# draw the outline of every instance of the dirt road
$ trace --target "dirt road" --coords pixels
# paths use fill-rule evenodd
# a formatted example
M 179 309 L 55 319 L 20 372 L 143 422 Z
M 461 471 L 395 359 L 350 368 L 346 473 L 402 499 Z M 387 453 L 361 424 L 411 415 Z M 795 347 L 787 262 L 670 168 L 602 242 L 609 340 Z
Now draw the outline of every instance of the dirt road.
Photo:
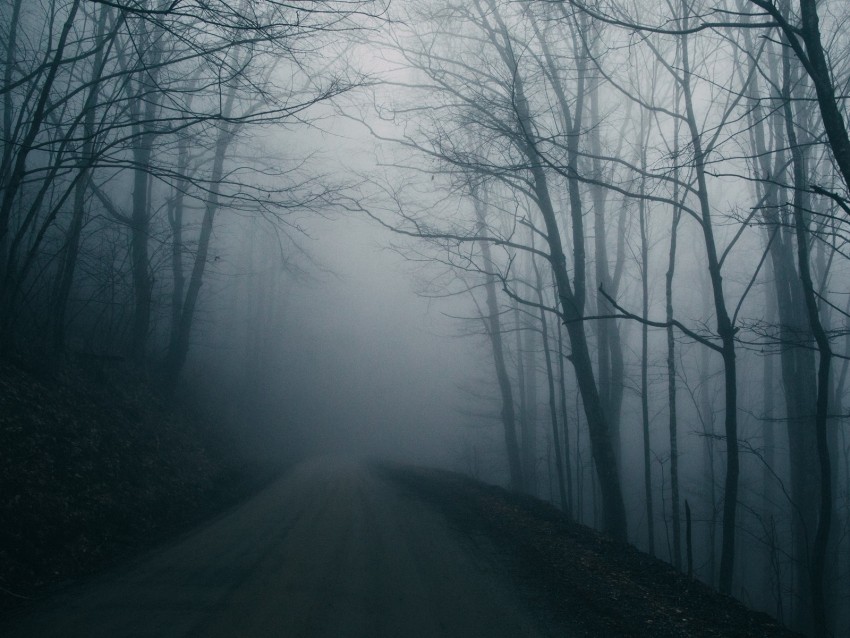
M 3 636 L 158 637 L 181 636 L 216 637 L 357 637 L 478 636 L 491 638 L 552 635 L 517 589 L 486 539 L 469 537 L 451 528 L 441 513 L 359 464 L 322 459 L 300 465 L 243 505 L 171 545 L 143 557 L 122 571 L 69 591 L 37 607 L 10 627 L 0 627 Z

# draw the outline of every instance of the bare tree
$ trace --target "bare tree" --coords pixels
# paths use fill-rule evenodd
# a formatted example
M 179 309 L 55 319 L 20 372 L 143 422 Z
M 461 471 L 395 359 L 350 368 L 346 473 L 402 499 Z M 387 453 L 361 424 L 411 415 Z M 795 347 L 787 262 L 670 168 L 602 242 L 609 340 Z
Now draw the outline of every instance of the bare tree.
M 170 379 L 176 379 L 188 351 L 189 335 L 204 275 L 217 210 L 234 207 L 280 218 L 293 203 L 314 208 L 333 188 L 315 183 L 296 195 L 296 171 L 278 170 L 281 186 L 267 184 L 273 172 L 255 163 L 228 175 L 228 158 L 237 132 L 256 125 L 310 120 L 306 110 L 360 84 L 360 76 L 328 64 L 319 50 L 335 33 L 361 28 L 385 10 L 378 1 L 300 3 L 299 7 L 245 0 L 232 7 L 227 2 L 82 2 L 54 0 L 34 7 L 17 1 L 3 21 L 5 52 L 3 99 L 4 144 L 0 175 L 0 317 L 4 346 L 13 344 L 22 313 L 52 315 L 52 347 L 65 349 L 70 297 L 79 282 L 78 260 L 98 245 L 97 232 L 125 234 L 129 237 L 129 268 L 133 298 L 127 330 L 131 358 L 142 368 L 156 349 L 149 342 L 153 333 L 152 318 L 159 310 L 159 291 L 170 283 L 160 272 L 160 250 L 170 229 L 180 228 L 173 244 L 179 254 L 191 243 L 182 224 L 163 225 L 159 213 L 170 189 L 179 192 L 176 214 L 181 216 L 185 199 L 204 202 L 206 209 L 191 273 L 184 285 L 178 259 L 172 261 L 176 302 L 174 336 L 168 367 Z M 215 130 L 220 134 L 207 171 L 197 171 L 181 144 Z M 271 75 L 283 64 L 291 65 L 290 86 Z M 91 208 L 100 220 L 87 226 L 86 217 Z M 126 202 L 116 183 L 131 194 Z

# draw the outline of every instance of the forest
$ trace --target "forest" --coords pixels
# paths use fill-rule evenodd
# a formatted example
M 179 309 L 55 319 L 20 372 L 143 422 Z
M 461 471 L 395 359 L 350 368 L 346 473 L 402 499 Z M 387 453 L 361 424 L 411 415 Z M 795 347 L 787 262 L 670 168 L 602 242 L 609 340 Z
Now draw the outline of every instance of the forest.
M 149 381 L 166 402 L 201 401 L 261 449 L 280 442 L 295 457 L 334 439 L 334 429 L 313 422 L 346 421 L 344 440 L 384 452 L 383 431 L 395 426 L 462 472 L 546 500 L 571 518 L 640 549 L 810 636 L 846 636 L 850 622 L 850 286 L 850 103 L 850 5 L 843 0 L 105 0 L 1 0 L 0 40 L 3 62 L 0 179 L 0 357 L 108 362 Z M 404 421 L 405 381 L 392 377 L 390 361 L 421 358 L 417 386 L 436 389 L 416 407 L 422 422 L 368 427 L 385 394 L 387 421 Z M 359 264 L 340 244 L 375 250 L 373 296 L 346 304 L 344 271 Z M 358 346 L 384 374 L 384 387 L 368 397 L 353 381 L 365 373 L 350 353 L 367 323 L 384 330 Z M 415 335 L 420 307 L 438 313 L 441 334 Z M 323 253 L 316 236 L 343 227 L 334 256 Z M 424 353 L 451 349 L 451 374 Z M 395 270 L 408 289 L 374 274 L 382 268 Z

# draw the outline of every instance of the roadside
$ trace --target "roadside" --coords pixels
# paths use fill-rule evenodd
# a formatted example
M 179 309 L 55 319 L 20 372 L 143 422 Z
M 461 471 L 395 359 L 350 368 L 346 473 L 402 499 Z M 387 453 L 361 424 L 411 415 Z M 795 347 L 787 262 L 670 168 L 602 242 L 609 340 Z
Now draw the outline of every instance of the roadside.
M 168 408 L 154 391 L 116 363 L 103 361 L 45 362 L 0 360 L 0 616 L 45 597 L 70 581 L 78 580 L 137 554 L 228 508 L 272 479 L 275 470 L 249 466 L 186 411 Z
M 459 474 L 423 468 L 383 465 L 379 467 L 382 475 L 405 487 L 413 494 L 430 502 L 447 516 L 454 526 L 470 534 L 482 534 L 491 539 L 504 554 L 514 576 L 541 611 L 557 621 L 569 621 L 578 627 L 576 635 L 610 638 L 633 637 L 789 638 L 798 635 L 783 628 L 771 617 L 745 608 L 742 604 L 677 571 L 670 565 L 581 525 L 570 522 L 561 511 L 542 501 L 481 483 Z

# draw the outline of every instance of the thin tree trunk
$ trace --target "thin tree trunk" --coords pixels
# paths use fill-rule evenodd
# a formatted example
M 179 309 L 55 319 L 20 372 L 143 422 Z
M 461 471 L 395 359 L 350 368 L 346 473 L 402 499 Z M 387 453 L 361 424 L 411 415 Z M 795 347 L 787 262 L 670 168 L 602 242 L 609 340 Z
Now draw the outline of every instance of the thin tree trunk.
M 649 261 L 646 210 L 646 201 L 642 196 L 639 201 L 640 251 L 642 276 L 641 281 L 642 303 L 641 344 L 641 407 L 643 446 L 645 503 L 647 522 L 648 551 L 651 556 L 655 557 L 655 537 L 653 503 L 651 465 L 651 450 L 649 426 L 648 367 L 648 326 L 646 322 L 649 310 L 649 283 L 648 278 Z M 640 161 L 641 170 L 645 172 L 646 162 L 645 146 L 642 145 Z M 642 116 L 641 121 L 641 136 L 643 139 L 647 127 Z M 644 180 L 641 180 L 640 191 L 641 197 L 644 193 Z
M 793 623 L 800 630 L 811 625 L 810 583 L 809 572 L 811 536 L 817 520 L 817 494 L 811 469 L 817 462 L 814 423 L 816 386 L 814 381 L 816 374 L 801 279 L 795 264 L 793 229 L 793 220 L 781 212 L 779 182 L 786 172 L 788 142 L 784 119 L 779 112 L 766 119 L 758 86 L 759 76 L 752 73 L 754 62 L 750 61 L 752 80 L 747 90 L 753 103 L 750 131 L 760 173 L 765 179 L 758 183 L 764 204 L 761 216 L 769 244 L 770 264 L 774 273 L 772 289 L 778 315 L 781 372 L 785 410 L 792 502 L 791 521 L 793 552 Z M 779 99 L 790 100 L 790 86 L 783 88 L 778 54 L 767 55 L 770 84 L 780 88 Z M 790 60 L 787 52 L 782 52 L 782 67 L 788 65 Z M 775 151 L 767 148 L 768 137 L 774 138 Z M 744 31 L 745 41 L 751 49 L 749 31 Z M 766 121 L 770 124 L 771 130 L 766 132 Z M 776 158 L 771 165 L 771 154 Z
M 189 137 L 184 133 L 179 139 L 177 145 L 177 180 L 173 190 L 173 195 L 168 204 L 168 218 L 172 233 L 171 254 L 172 278 L 172 287 L 171 320 L 169 346 L 169 352 L 176 352 L 180 349 L 181 331 L 181 318 L 183 313 L 185 294 L 185 277 L 183 261 L 184 244 L 183 239 L 183 221 L 185 197 L 189 184 Z M 187 99 L 187 109 L 191 108 L 192 98 L 191 92 Z M 189 87 L 194 89 L 194 81 Z M 215 151 L 218 152 L 218 144 Z
M 528 451 L 528 390 L 525 375 L 525 357 L 523 356 L 522 329 L 518 302 L 514 302 L 512 310 L 514 318 L 515 358 L 517 386 L 517 391 L 519 402 L 518 409 L 520 457 L 523 474 L 522 484 L 525 491 L 533 494 L 534 487 L 530 483 L 531 472 L 528 466 L 530 461 Z
M 776 396 L 774 362 L 774 355 L 767 353 L 763 355 L 763 374 L 762 417 L 763 445 L 764 449 L 763 456 L 764 467 L 762 473 L 762 515 L 766 521 L 773 515 L 775 506 L 774 473 L 776 468 L 775 415 L 774 404 Z M 765 287 L 766 307 L 766 320 L 769 326 L 776 322 L 776 297 L 773 289 L 769 285 Z M 772 557 L 767 550 L 763 574 L 764 578 L 763 591 L 768 592 L 772 590 L 771 579 L 771 565 Z
M 787 134 L 793 162 L 794 174 L 794 204 L 793 209 L 799 271 L 808 315 L 809 325 L 817 345 L 819 360 L 818 364 L 815 427 L 818 458 L 819 500 L 818 520 L 813 542 L 810 578 L 812 615 L 814 634 L 819 637 L 828 636 L 828 626 L 825 602 L 824 579 L 825 567 L 832 513 L 832 499 L 830 459 L 827 434 L 832 349 L 818 310 L 818 300 L 810 272 L 809 241 L 809 213 L 810 207 L 806 193 L 808 184 L 806 162 L 802 148 L 797 142 L 795 124 L 790 99 L 783 100 Z M 791 73 L 790 64 L 786 55 L 783 71 L 783 85 L 790 91 Z
M 678 224 L 681 217 L 681 211 L 677 209 L 672 214 L 671 237 L 668 266 L 665 279 L 666 320 L 668 324 L 666 331 L 667 347 L 668 418 L 671 464 L 670 469 L 671 476 L 673 539 L 673 561 L 676 568 L 681 570 L 682 566 L 681 549 L 681 525 L 678 459 L 678 434 L 676 380 L 675 343 L 672 323 L 673 315 L 673 304 L 672 285 L 674 277 L 675 268 Z
M 681 219 L 682 211 L 678 205 L 674 205 L 671 217 L 670 242 L 667 270 L 665 274 L 665 305 L 667 354 L 668 424 L 670 448 L 671 509 L 673 532 L 673 563 L 677 570 L 682 570 L 680 497 L 679 488 L 678 457 L 677 393 L 674 330 L 672 323 L 674 317 L 673 306 L 673 284 L 675 272 L 678 235 L 678 226 Z M 676 162 L 673 171 L 673 201 L 678 203 L 680 199 L 679 184 L 680 172 L 678 162 L 680 147 L 680 124 L 677 120 L 674 124 L 673 139 L 673 156 Z M 681 97 L 680 86 L 675 86 L 675 103 L 677 110 Z
M 568 505 L 564 472 L 564 467 L 557 413 L 554 375 L 549 344 L 548 320 L 544 309 L 543 280 L 533 254 L 531 258 L 535 276 L 537 299 L 540 306 L 539 313 L 545 362 L 546 367 L 548 392 L 548 400 L 556 465 L 558 487 L 561 505 L 563 511 L 568 511 Z
M 174 190 L 173 196 L 168 205 L 168 217 L 172 232 L 171 253 L 172 279 L 172 288 L 171 329 L 169 347 L 169 351 L 177 350 L 178 345 L 180 318 L 182 314 L 183 303 L 185 292 L 185 278 L 183 262 L 183 219 L 186 181 L 180 177 Z M 187 141 L 184 137 L 178 143 L 178 164 L 177 171 L 178 175 L 184 175 L 187 168 L 188 149 L 186 147 Z
M 560 401 L 564 439 L 564 469 L 566 477 L 567 506 L 566 510 L 570 519 L 575 517 L 573 494 L 573 486 L 571 460 L 571 456 L 569 432 L 569 420 L 566 389 L 566 385 L 563 346 L 563 335 L 560 322 L 558 322 L 557 327 L 558 349 L 558 370 Z M 578 428 L 576 425 L 576 430 L 578 433 Z
M 594 260 L 596 283 L 615 299 L 618 292 L 616 283 L 610 274 L 606 237 L 606 222 L 607 190 L 601 184 L 604 179 L 602 164 L 600 157 L 603 153 L 600 136 L 599 95 L 599 78 L 590 81 L 588 91 L 590 111 L 589 135 L 592 158 L 592 177 L 599 182 L 591 187 L 594 221 Z M 620 423 L 624 389 L 624 358 L 617 320 L 604 319 L 597 322 L 599 390 L 605 405 L 614 450 L 619 464 L 621 442 Z M 610 302 L 603 295 L 597 295 L 598 314 L 602 316 L 615 314 Z
M 715 444 L 716 436 L 714 418 L 714 409 L 709 391 L 710 369 L 709 353 L 707 349 L 700 349 L 700 408 L 703 429 L 705 482 L 708 487 L 709 510 L 710 514 L 708 530 L 709 542 L 709 551 L 708 562 L 710 575 L 709 582 L 714 587 L 717 582 L 717 547 L 716 538 L 718 515 L 716 487 L 717 481 L 715 463 Z M 704 294 L 705 313 L 709 312 L 710 303 L 708 294 Z M 707 282 L 703 279 L 703 288 L 707 287 Z
M 484 266 L 487 271 L 485 275 L 485 292 L 488 315 L 485 323 L 493 355 L 496 374 L 502 400 L 501 415 L 506 453 L 512 490 L 519 492 L 523 490 L 523 473 L 516 429 L 516 413 L 512 388 L 505 360 L 501 322 L 496 289 L 494 268 L 489 243 L 481 241 L 480 245 L 482 253 Z M 475 208 L 479 234 L 485 234 L 487 226 L 484 205 L 473 192 L 473 201 Z
M 158 77 L 158 65 L 162 52 L 162 44 L 146 30 L 144 25 L 140 38 L 141 42 L 148 46 L 150 57 L 146 62 L 151 68 L 138 75 L 135 98 L 130 103 L 130 110 L 136 136 L 136 143 L 133 148 L 134 174 L 130 223 L 131 239 L 131 266 L 134 296 L 134 305 L 131 332 L 131 359 L 137 367 L 141 367 L 146 356 L 150 327 L 153 281 L 150 269 L 149 247 L 151 215 L 151 183 L 150 174 L 154 140 L 156 135 L 153 124 L 158 106 L 159 93 L 148 95 L 150 87 L 148 82 L 156 84 Z M 139 107 L 144 103 L 144 111 Z
M 523 440 L 525 459 L 524 467 L 527 476 L 526 491 L 533 496 L 539 496 L 538 453 L 538 414 L 537 363 L 536 359 L 537 347 L 537 332 L 529 327 L 520 333 L 524 338 L 524 346 L 522 352 L 524 358 L 525 382 L 525 407 L 526 415 L 524 421 L 525 426 Z
M 687 575 L 691 578 L 693 575 L 693 562 L 692 539 L 692 524 L 690 507 L 687 500 L 685 500 L 686 531 L 687 568 Z
M 584 470 L 581 446 L 581 423 L 580 414 L 581 410 L 580 401 L 580 393 L 576 394 L 575 404 L 576 417 L 575 421 L 576 425 L 575 429 L 576 433 L 576 484 L 578 516 L 577 517 L 578 522 L 583 523 L 585 519 L 584 512 Z
M 740 470 L 737 425 L 737 374 L 735 344 L 735 330 L 726 306 L 721 269 L 715 241 L 706 175 L 705 156 L 695 113 L 691 88 L 688 36 L 682 34 L 682 92 L 686 109 L 686 123 L 689 130 L 698 187 L 697 191 L 700 208 L 700 221 L 705 245 L 716 316 L 717 332 L 721 342 L 719 350 L 724 364 L 724 384 L 725 406 L 724 429 L 726 444 L 726 468 L 724 488 L 723 520 L 719 584 L 720 592 L 731 594 L 735 554 L 736 517 L 738 500 L 738 486 Z M 684 30 L 688 29 L 688 0 L 682 0 L 684 12 Z

